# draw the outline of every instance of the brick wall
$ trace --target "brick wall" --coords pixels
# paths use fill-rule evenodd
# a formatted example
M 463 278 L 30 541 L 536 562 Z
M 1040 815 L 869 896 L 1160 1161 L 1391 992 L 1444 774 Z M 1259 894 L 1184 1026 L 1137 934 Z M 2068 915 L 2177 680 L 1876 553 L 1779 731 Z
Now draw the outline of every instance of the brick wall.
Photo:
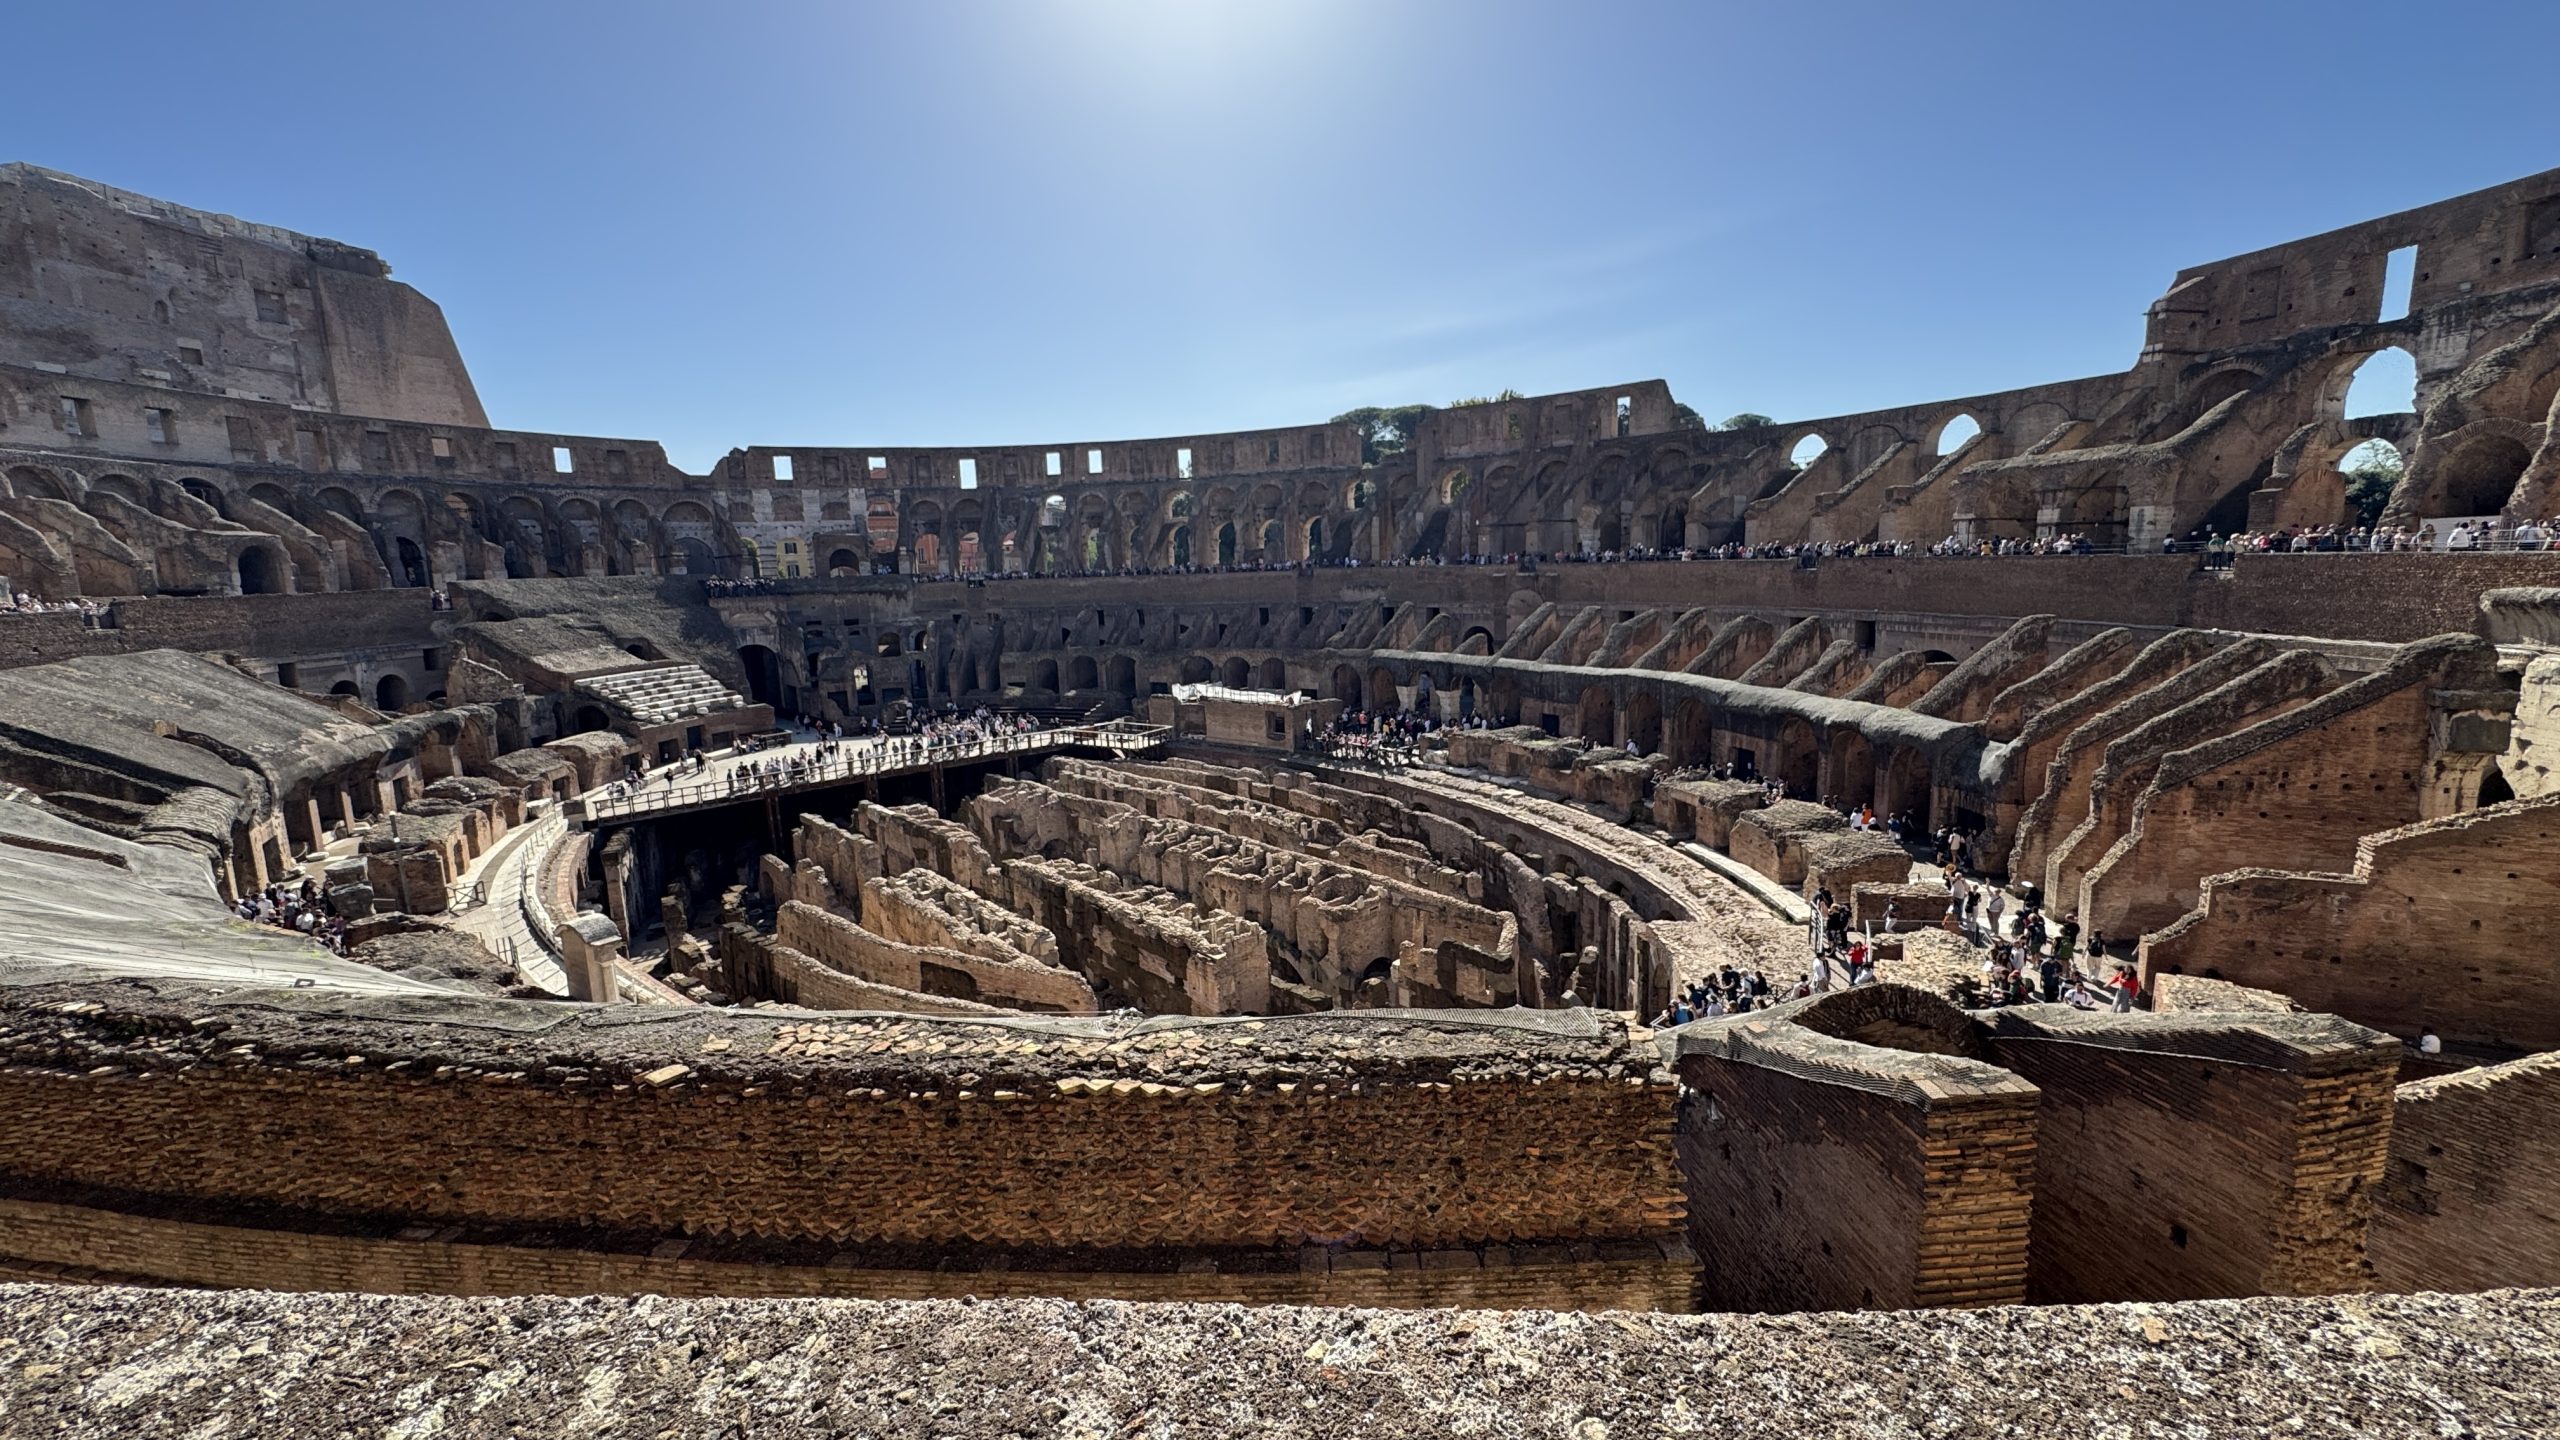
M 2370 1247 L 2377 1285 L 2390 1291 L 2463 1290 L 2560 1284 L 2560 1054 L 2542 1054 L 2494 1067 L 2467 1070 L 2405 1084 L 2396 1091 L 2389 1174 L 2376 1199 Z
M 1678 1236 L 1682 1206 L 1671 1155 L 1672 1082 L 1616 1028 L 1586 1015 L 1535 1024 L 1331 1016 L 1136 1031 L 1108 1022 L 1003 1023 L 696 1014 L 640 1026 L 524 1002 L 477 1001 L 457 1025 L 276 1013 L 171 986 L 64 1014 L 62 991 L 14 991 L 0 1040 L 19 1061 L 0 1078 L 0 1176 L 21 1183 L 345 1217 L 895 1245 L 1137 1250 L 1288 1246 L 1337 1240 L 1422 1249 L 1529 1241 L 1659 1240 Z
M 1680 1155 L 1707 1308 L 1764 1311 L 2009 1304 L 2024 1298 L 2036 1100 L 2033 1088 L 1990 1075 L 1981 1093 L 1922 1096 L 1812 1067 L 1784 1067 L 1740 1053 L 1683 1055 Z
M 670 1241 L 639 1251 L 586 1248 L 556 1236 L 505 1243 L 478 1236 L 456 1240 L 420 1226 L 394 1234 L 341 1233 L 193 1222 L 85 1206 L 0 1198 L 0 1262 L 58 1279 L 127 1280 L 257 1290 L 476 1295 L 659 1294 L 680 1297 L 851 1297 L 891 1300 L 1052 1296 L 1068 1298 L 1350 1306 L 1686 1311 L 1694 1304 L 1695 1264 L 1678 1240 L 1403 1250 L 1314 1245 L 1284 1256 L 1262 1253 L 1204 1256 L 1159 1272 L 1010 1267 L 1003 1257 L 905 1268 L 847 1254 L 791 1262 L 720 1251 L 700 1242 Z
M 2209 879 L 2200 909 L 2143 942 L 2145 976 L 2174 969 L 2280 992 L 2304 1006 L 2408 1037 L 2429 1026 L 2448 1042 L 2528 1050 L 2560 1049 L 2560 972 L 2547 953 L 2551 937 L 2560 933 L 2560 794 L 2407 826 L 2363 839 L 2351 874 L 2308 874 L 2250 869 Z
M 2321 1017 L 2265 1017 L 2237 1026 L 2227 1016 L 2175 1025 L 2165 1018 L 2087 1017 L 2055 1007 L 2002 1013 L 1989 1038 L 1992 1059 L 2042 1090 L 2028 1299 L 2033 1303 L 2349 1292 L 2365 1286 L 2364 1245 L 2373 1187 L 2382 1176 L 2399 1047 L 2387 1038 Z

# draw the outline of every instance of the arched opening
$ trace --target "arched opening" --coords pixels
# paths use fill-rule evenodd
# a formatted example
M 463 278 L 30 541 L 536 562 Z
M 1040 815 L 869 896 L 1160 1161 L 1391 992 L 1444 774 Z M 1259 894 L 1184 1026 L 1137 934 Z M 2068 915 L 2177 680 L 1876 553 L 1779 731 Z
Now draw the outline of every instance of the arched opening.
M 1236 528 L 1232 523 L 1222 524 L 1217 533 L 1217 563 L 1222 567 L 1232 567 L 1236 562 L 1238 547 L 1238 538 Z
M 2353 369 L 2343 399 L 2342 416 L 2349 419 L 2380 415 L 2409 414 L 2416 412 L 2417 366 L 2412 354 L 2397 347 L 2389 347 L 2365 356 Z
M 738 648 L 737 656 L 744 671 L 749 689 L 749 699 L 755 703 L 777 706 L 780 702 L 781 683 L 778 657 L 771 648 L 758 644 L 751 644 Z
M 583 705 L 576 711 L 572 721 L 572 733 L 585 733 L 611 729 L 611 720 L 607 711 L 598 705 Z
M 1370 670 L 1366 683 L 1367 701 L 1373 713 L 1394 713 L 1402 709 L 1398 687 L 1391 671 L 1383 666 L 1375 666 Z
M 1280 522 L 1275 519 L 1264 523 L 1261 532 L 1261 558 L 1266 563 L 1277 563 L 1289 558 L 1284 553 L 1284 531 Z
M 282 568 L 273 551 L 261 547 L 241 551 L 238 561 L 239 593 L 243 595 L 277 594 L 283 592 Z
M 1576 733 L 1579 737 L 1596 745 L 1610 745 L 1615 743 L 1616 705 L 1607 687 L 1595 685 L 1586 688 L 1579 698 Z
M 1193 656 L 1182 660 L 1177 672 L 1179 684 L 1202 684 L 1211 683 L 1216 673 L 1212 663 L 1205 657 Z
M 1188 568 L 1193 562 L 1191 528 L 1187 525 L 1174 527 L 1171 533 L 1168 549 L 1169 564 L 1176 568 Z
M 1888 815 L 1904 817 L 1924 832 L 1934 826 L 1934 820 L 1929 761 L 1920 751 L 1905 748 L 1894 751 L 1885 774 L 1884 801 Z
M 2232 397 L 2253 389 L 2260 382 L 2257 373 L 2243 369 L 2233 369 L 2216 373 L 2199 384 L 2194 391 L 2184 421 L 2178 428 L 2183 430 Z
M 2343 479 L 2347 518 L 2356 525 L 2369 526 L 2376 522 L 2405 473 L 2405 460 L 2393 442 L 2376 437 L 2359 443 L 2340 457 L 2335 467 Z
M 1648 755 L 1661 751 L 1663 739 L 1662 711 L 1660 699 L 1651 693 L 1640 691 L 1630 698 L 1627 710 L 1627 738 L 1635 743 L 1639 752 Z
M 1044 659 L 1035 663 L 1030 684 L 1032 689 L 1055 692 L 1058 688 L 1059 668 L 1054 660 Z
M 401 585 L 410 588 L 422 588 L 431 584 L 432 574 L 423 550 L 417 541 L 406 536 L 394 538 L 395 559 Z
M 385 713 L 395 713 L 410 704 L 410 686 L 404 677 L 396 673 L 380 676 L 375 687 L 375 708 Z
M 1137 689 L 1134 660 L 1126 656 L 1116 656 L 1109 660 L 1106 669 L 1106 689 L 1125 696 L 1134 697 Z
M 1311 561 L 1322 558 L 1325 531 L 1323 517 L 1314 517 L 1307 522 L 1305 532 L 1306 539 L 1305 558 Z
M 1357 710 L 1363 708 L 1362 683 L 1358 672 L 1352 665 L 1335 665 L 1328 679 L 1328 697 L 1342 702 L 1347 709 Z
M 2442 517 L 2465 517 L 2493 515 L 2502 510 L 2531 459 L 2531 453 L 2522 443 L 2499 435 L 2477 439 L 2459 449 L 2443 466 L 2439 482 Z
M 224 494 L 208 481 L 193 476 L 180 479 L 180 488 L 190 496 L 214 509 L 219 515 L 224 509 Z
M 835 577 L 859 575 L 862 562 L 856 552 L 848 548 L 837 548 L 830 553 L 827 562 L 828 573 Z
M 1270 657 L 1261 662 L 1256 679 L 1259 688 L 1272 691 L 1287 690 L 1285 662 L 1277 657 Z
M 329 694 L 343 696 L 352 698 L 360 695 L 360 688 L 354 680 L 342 680 L 332 685 Z
M 1810 800 L 1816 798 L 1820 775 L 1820 752 L 1816 737 L 1810 724 L 1802 719 L 1789 719 L 1783 725 L 1779 736 L 1774 774 L 1782 783 L 1789 798 Z
M 1221 668 L 1221 683 L 1229 688 L 1242 690 L 1249 686 L 1251 679 L 1250 663 L 1241 656 L 1228 658 Z
M 1690 698 L 1681 700 L 1673 711 L 1670 744 L 1667 752 L 1676 764 L 1687 766 L 1702 766 L 1711 763 L 1713 734 L 1710 709 L 1704 701 Z
M 1940 458 L 1951 455 L 1982 433 L 1980 422 L 1970 412 L 1959 412 L 1940 425 L 1933 442 L 1933 453 Z
M 1070 661 L 1068 671 L 1071 688 L 1078 690 L 1091 690 L 1099 687 L 1099 668 L 1094 658 L 1089 656 L 1077 656 Z
M 1809 468 L 1829 450 L 1830 444 L 1819 432 L 1806 434 L 1789 451 L 1789 463 L 1797 472 Z
M 2481 781 L 2476 801 L 2477 806 L 2484 807 L 2515 799 L 2515 792 L 2497 765 L 2492 763 Z
M 1834 804 L 1845 807 L 1865 804 L 1875 799 L 1878 787 L 1873 746 L 1864 735 L 1853 727 L 1844 727 L 1832 735 L 1829 798 Z

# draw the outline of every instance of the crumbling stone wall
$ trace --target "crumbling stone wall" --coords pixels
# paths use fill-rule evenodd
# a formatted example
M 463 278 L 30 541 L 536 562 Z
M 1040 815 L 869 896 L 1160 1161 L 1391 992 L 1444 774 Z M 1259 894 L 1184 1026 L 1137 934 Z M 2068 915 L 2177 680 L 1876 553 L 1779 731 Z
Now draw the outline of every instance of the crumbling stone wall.
M 2403 1084 L 2395 1094 L 2388 1177 L 2376 1194 L 2370 1246 L 2376 1284 L 2387 1290 L 2464 1290 L 2553 1284 L 2560 1274 L 2560 1107 L 2560 1054 L 2545 1053 L 2497 1066 L 2464 1070 Z
M 2560 794 L 2478 810 L 2367 835 L 2357 845 L 2352 874 L 2307 873 L 2254 868 L 2208 877 L 2197 910 L 2144 940 L 2139 956 L 2146 978 L 2179 970 L 2281 992 L 2305 1006 L 2408 1037 L 2430 1028 L 2451 1044 L 2531 1050 L 2560 1049 L 2560 968 L 2549 955 L 2548 937 L 2560 932 Z

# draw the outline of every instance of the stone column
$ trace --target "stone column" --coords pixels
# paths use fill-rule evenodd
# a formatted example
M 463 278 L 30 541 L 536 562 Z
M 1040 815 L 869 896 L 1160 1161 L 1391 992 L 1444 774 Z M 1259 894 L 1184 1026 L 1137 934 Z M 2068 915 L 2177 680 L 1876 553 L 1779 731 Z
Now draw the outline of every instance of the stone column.
M 623 935 L 607 916 L 589 911 L 561 922 L 557 935 L 571 999 L 610 1004 L 619 998 L 613 963 L 622 955 Z

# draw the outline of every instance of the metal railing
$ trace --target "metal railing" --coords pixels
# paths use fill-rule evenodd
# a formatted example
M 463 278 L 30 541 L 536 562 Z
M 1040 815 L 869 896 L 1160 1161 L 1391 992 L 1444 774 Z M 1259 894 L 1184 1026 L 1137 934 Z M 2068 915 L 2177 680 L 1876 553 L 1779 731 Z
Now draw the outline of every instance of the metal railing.
M 639 789 L 620 794 L 595 794 L 584 798 L 589 821 L 733 800 L 951 764 L 1073 746 L 1107 749 L 1122 755 L 1160 748 L 1167 728 L 1114 721 L 1101 724 L 1058 727 L 958 743 L 930 744 L 904 737 L 843 742 L 860 748 L 768 772 L 758 763 L 741 764 L 718 777 L 685 784 L 661 784 L 644 780 Z

